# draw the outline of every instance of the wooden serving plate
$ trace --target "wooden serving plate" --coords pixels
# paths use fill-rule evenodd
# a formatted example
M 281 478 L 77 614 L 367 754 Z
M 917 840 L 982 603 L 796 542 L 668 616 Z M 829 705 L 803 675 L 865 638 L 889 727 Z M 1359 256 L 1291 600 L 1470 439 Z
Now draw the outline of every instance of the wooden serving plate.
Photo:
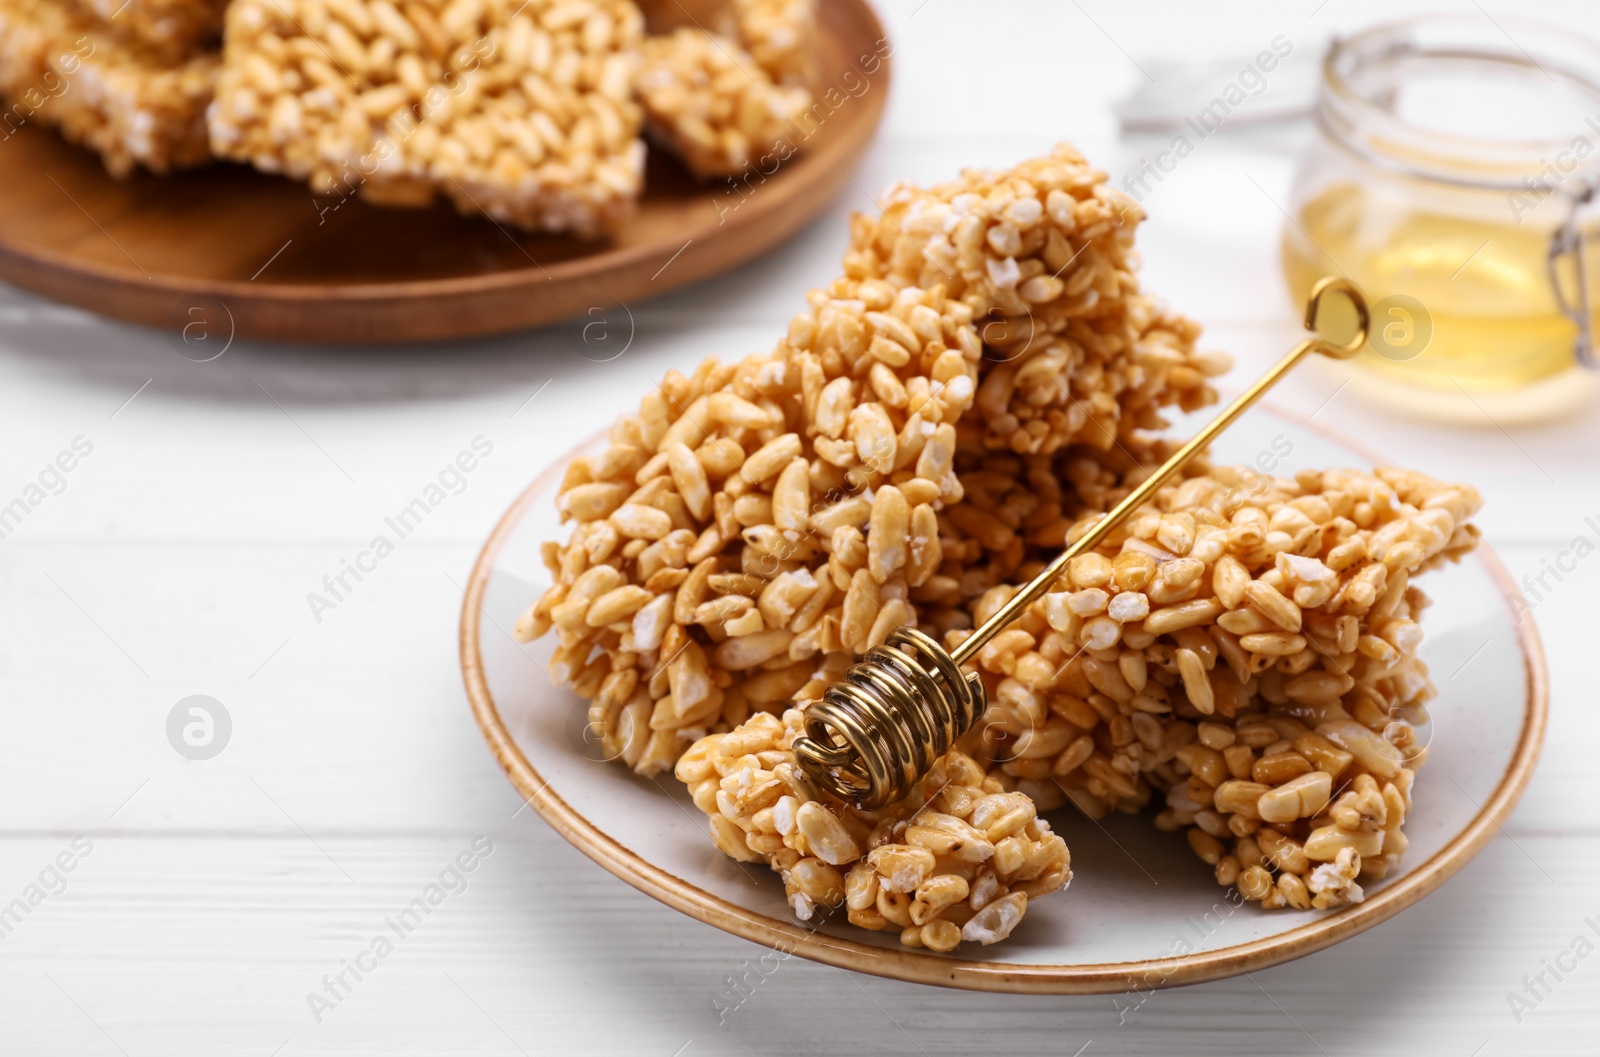
M 95 155 L 67 144 L 48 129 L 26 124 L 0 145 L 0 280 L 110 317 L 175 331 L 197 326 L 241 338 L 346 343 L 442 339 L 494 333 L 549 323 L 600 305 L 649 297 L 736 266 L 786 240 L 825 208 L 868 143 L 882 116 L 889 86 L 889 58 L 881 57 L 864 73 L 860 60 L 889 51 L 881 24 L 865 0 L 823 0 L 819 7 L 817 94 L 833 102 L 793 131 L 796 152 L 767 175 L 752 171 L 736 182 L 699 183 L 662 151 L 652 149 L 639 211 L 614 238 L 599 242 L 518 232 L 481 217 L 462 217 L 444 202 L 422 210 L 380 209 L 358 200 L 316 199 L 303 184 L 226 163 L 167 178 L 143 173 L 121 182 L 106 174 Z

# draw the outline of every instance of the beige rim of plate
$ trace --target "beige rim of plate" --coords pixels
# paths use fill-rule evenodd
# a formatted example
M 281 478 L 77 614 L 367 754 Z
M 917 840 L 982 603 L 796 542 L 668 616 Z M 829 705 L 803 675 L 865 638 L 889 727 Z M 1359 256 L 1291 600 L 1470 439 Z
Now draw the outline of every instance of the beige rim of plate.
M 465 591 L 459 635 L 460 660 L 467 695 L 475 718 L 492 752 L 521 796 L 561 836 L 601 866 L 636 889 L 685 914 L 747 940 L 841 968 L 911 982 L 990 992 L 1049 994 L 1104 994 L 1156 987 L 1168 987 L 1220 979 L 1276 965 L 1321 950 L 1387 920 L 1436 890 L 1486 845 L 1514 809 L 1533 774 L 1544 737 L 1548 714 L 1548 675 L 1542 645 L 1531 618 L 1515 623 L 1526 674 L 1524 716 L 1517 746 L 1494 791 L 1468 825 L 1431 858 L 1366 900 L 1284 933 L 1215 950 L 1165 958 L 1078 965 L 992 963 L 957 958 L 921 950 L 886 948 L 828 935 L 730 903 L 649 862 L 608 836 L 550 788 L 514 742 L 489 690 L 478 645 L 483 598 L 495 562 L 527 508 L 576 455 L 595 442 L 597 434 L 566 453 L 527 487 L 498 522 L 476 561 Z M 1486 544 L 1475 552 L 1508 599 L 1517 587 L 1501 561 Z M 1361 445 L 1274 407 L 1273 411 L 1371 458 Z M 1373 457 L 1374 466 L 1389 461 Z

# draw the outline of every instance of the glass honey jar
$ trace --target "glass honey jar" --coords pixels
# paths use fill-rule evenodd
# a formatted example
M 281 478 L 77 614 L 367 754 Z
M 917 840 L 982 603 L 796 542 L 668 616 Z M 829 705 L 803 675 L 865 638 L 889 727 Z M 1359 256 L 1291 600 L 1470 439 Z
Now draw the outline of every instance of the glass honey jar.
M 1316 134 L 1297 171 L 1281 249 L 1290 296 L 1301 304 L 1316 280 L 1329 274 L 1353 279 L 1373 303 L 1372 340 L 1357 362 L 1398 385 L 1368 385 L 1421 410 L 1500 412 L 1522 419 L 1557 414 L 1600 389 L 1591 304 L 1600 306 L 1600 237 L 1595 196 L 1600 183 L 1600 45 L 1563 28 L 1475 15 L 1429 16 L 1374 27 L 1333 43 L 1325 56 L 1315 114 Z

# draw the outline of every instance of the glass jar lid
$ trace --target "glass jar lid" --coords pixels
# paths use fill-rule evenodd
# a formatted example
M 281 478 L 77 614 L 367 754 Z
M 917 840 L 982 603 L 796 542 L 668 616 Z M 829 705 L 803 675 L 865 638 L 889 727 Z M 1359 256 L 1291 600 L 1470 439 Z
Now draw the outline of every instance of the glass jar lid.
M 1519 189 L 1539 180 L 1549 166 L 1557 177 L 1600 167 L 1600 43 L 1558 27 L 1520 20 L 1440 14 L 1384 24 L 1333 42 L 1325 58 L 1316 116 L 1327 134 L 1368 160 L 1421 178 L 1478 187 Z

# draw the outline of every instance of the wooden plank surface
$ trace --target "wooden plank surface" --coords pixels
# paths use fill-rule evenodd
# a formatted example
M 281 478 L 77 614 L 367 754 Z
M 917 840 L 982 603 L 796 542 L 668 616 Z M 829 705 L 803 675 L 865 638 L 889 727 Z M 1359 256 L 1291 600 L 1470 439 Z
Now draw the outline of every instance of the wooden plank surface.
M 1600 959 L 1584 959 L 1519 1019 L 1507 1001 L 1600 919 L 1600 826 L 1595 819 L 1600 561 L 1584 561 L 1537 606 L 1555 691 L 1543 766 L 1503 835 L 1443 890 L 1387 924 L 1324 953 L 1246 978 L 1132 999 L 1023 998 L 956 993 L 861 977 L 795 960 L 735 993 L 759 949 L 683 918 L 611 879 L 520 808 L 469 721 L 454 660 L 456 608 L 476 546 L 525 481 L 671 368 L 769 346 L 808 288 L 834 274 L 848 214 L 894 177 L 940 178 L 964 164 L 1006 164 L 1070 137 L 1114 173 L 1133 166 L 1140 147 L 1117 140 L 1107 106 L 1158 56 L 1251 54 L 1278 33 L 1311 50 L 1330 33 L 1409 10 L 1405 3 L 1238 4 L 1225 16 L 1175 4 L 1128 6 L 904 0 L 882 7 L 896 41 L 897 83 L 884 133 L 827 218 L 752 267 L 632 309 L 634 338 L 619 358 L 596 363 L 564 326 L 485 342 L 405 349 L 309 349 L 237 344 L 213 363 L 191 363 L 160 334 L 112 324 L 0 287 L 0 503 L 8 502 L 80 436 L 93 449 L 0 545 L 0 903 L 40 883 L 54 891 L 0 939 L 0 1054 L 433 1054 L 1034 1053 L 1559 1054 L 1592 1052 L 1600 999 Z M 1278 356 L 1297 330 L 1276 269 L 1277 229 L 1301 134 L 1276 131 L 1209 140 L 1152 198 L 1140 243 L 1148 284 L 1208 326 L 1208 341 L 1236 353 L 1244 377 Z M 1362 403 L 1332 374 L 1304 373 L 1272 398 L 1422 470 L 1474 480 L 1490 500 L 1480 523 L 1516 576 L 1535 574 L 1600 517 L 1600 415 L 1533 427 L 1437 427 Z M 357 590 L 319 620 L 305 600 L 477 436 L 494 451 Z M 450 897 L 319 1020 L 307 1001 L 478 837 L 493 847 Z M 234 724 L 229 746 L 212 761 L 186 760 L 166 740 L 168 711 L 192 693 L 222 701 Z M 1528 3 L 1521 12 L 1600 30 L 1592 6 Z M 65 851 L 75 868 L 39 881 Z

